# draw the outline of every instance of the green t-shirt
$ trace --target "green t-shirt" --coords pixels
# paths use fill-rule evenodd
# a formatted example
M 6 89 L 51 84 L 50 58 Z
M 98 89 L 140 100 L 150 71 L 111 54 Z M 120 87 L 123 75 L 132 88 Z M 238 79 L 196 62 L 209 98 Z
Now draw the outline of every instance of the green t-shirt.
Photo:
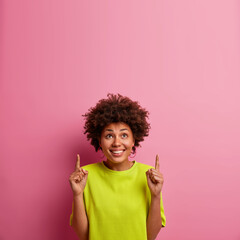
M 147 232 L 146 223 L 151 200 L 150 191 L 147 184 L 146 170 L 154 167 L 134 161 L 136 162 L 134 164 L 129 170 L 119 171 L 112 170 L 105 166 L 103 161 L 81 167 L 88 171 L 88 177 L 83 196 L 84 198 L 84 202 L 89 224 L 89 240 L 147 240 Z M 160 201 L 161 210 L 162 226 L 165 226 L 166 221 L 161 195 L 161 203 Z M 71 213 L 70 222 L 70 226 L 72 222 L 72 215 Z

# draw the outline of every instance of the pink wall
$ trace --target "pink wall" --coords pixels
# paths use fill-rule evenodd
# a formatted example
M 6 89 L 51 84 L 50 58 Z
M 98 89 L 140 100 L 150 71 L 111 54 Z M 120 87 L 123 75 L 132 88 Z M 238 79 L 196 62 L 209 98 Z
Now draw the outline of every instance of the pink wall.
M 110 92 L 126 95 L 139 102 L 150 111 L 150 121 L 152 125 L 150 135 L 138 150 L 135 160 L 154 165 L 156 152 L 160 155 L 161 170 L 165 178 L 163 197 L 167 221 L 166 226 L 159 235 L 159 239 L 172 240 L 213 240 L 240 239 L 239 221 L 240 211 L 239 203 L 240 199 L 240 152 L 239 147 L 240 125 L 240 81 L 240 36 L 239 1 L 179 0 L 143 1 L 130 0 L 116 1 L 70 1 L 56 0 L 26 1 L 2 0 L 0 4 L 0 46 L 1 140 L 0 185 L 1 189 L 0 206 L 0 240 L 29 239 L 40 240 L 77 239 L 73 231 L 68 225 L 72 196 L 68 178 L 74 167 L 77 152 L 81 154 L 83 165 L 101 160 L 87 141 L 83 133 L 83 120 L 81 116 L 94 104 Z

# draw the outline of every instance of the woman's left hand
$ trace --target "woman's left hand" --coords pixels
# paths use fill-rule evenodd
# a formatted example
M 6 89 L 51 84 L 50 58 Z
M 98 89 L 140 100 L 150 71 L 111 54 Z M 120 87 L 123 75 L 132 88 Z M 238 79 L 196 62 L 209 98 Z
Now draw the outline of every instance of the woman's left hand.
M 147 178 L 148 188 L 149 186 L 150 191 L 152 196 L 156 197 L 160 197 L 160 194 L 163 186 L 164 180 L 162 173 L 160 173 L 159 158 L 157 154 L 155 162 L 155 169 L 152 168 L 150 169 L 146 172 Z

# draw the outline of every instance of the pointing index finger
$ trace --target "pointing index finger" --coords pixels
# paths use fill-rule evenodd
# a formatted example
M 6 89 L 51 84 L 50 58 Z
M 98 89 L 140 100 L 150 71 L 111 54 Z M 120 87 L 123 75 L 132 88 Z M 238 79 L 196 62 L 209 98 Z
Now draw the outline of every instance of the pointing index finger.
M 157 153 L 155 163 L 155 168 L 158 172 L 160 170 L 159 157 Z
M 75 167 L 77 171 L 78 168 L 80 168 L 80 156 L 81 155 L 77 154 L 77 159 Z

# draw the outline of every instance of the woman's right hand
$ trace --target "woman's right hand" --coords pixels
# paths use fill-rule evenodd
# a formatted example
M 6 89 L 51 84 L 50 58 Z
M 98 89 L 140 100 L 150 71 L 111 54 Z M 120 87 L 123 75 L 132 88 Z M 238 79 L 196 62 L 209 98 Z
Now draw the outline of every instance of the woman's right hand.
M 75 171 L 70 175 L 69 180 L 73 193 L 74 196 L 77 196 L 83 193 L 87 180 L 88 175 L 88 171 L 87 171 L 80 167 L 80 157 L 78 153 L 77 156 L 77 160 L 75 168 Z

